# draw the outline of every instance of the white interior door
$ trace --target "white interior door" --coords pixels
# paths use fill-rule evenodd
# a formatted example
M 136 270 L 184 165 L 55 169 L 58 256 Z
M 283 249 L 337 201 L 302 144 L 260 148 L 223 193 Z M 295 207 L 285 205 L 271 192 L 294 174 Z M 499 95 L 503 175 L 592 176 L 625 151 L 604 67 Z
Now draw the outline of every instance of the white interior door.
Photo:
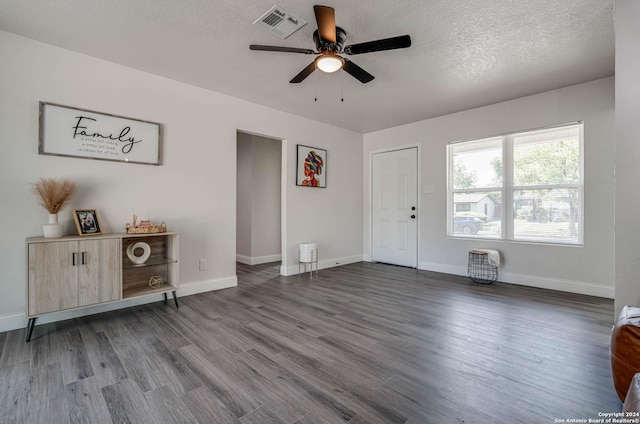
M 418 196 L 417 167 L 417 147 L 400 150 L 373 154 L 372 173 L 372 261 L 387 263 L 417 268 L 417 218 L 418 214 L 417 205 Z

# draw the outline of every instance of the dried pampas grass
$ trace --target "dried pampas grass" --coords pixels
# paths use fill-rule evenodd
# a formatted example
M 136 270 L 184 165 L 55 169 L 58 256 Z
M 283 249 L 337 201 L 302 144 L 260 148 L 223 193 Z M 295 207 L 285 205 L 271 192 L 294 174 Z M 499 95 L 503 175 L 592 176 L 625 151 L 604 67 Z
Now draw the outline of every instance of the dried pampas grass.
M 76 184 L 68 180 L 62 180 L 60 181 L 54 178 L 41 178 L 34 186 L 33 190 L 40 198 L 40 204 L 51 214 L 57 214 L 70 200 L 75 190 Z

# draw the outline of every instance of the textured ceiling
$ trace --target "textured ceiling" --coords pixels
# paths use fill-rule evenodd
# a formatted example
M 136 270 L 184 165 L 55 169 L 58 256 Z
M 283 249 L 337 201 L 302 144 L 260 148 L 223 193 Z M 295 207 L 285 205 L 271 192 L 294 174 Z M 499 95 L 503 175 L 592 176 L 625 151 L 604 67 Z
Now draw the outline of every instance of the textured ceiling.
M 314 49 L 312 34 L 316 27 L 312 2 L 301 0 L 166 0 L 0 0 L 0 29 L 64 48 L 341 127 L 364 133 L 614 75 L 613 0 L 464 0 L 409 0 L 323 1 L 319 4 L 336 8 L 336 24 L 347 31 L 347 45 L 409 33 L 413 42 L 411 48 L 350 56 L 351 60 L 376 77 L 371 83 L 362 84 L 344 72 L 324 74 L 317 71 L 300 84 L 289 84 L 289 80 L 313 60 L 313 55 L 251 51 L 248 44 L 263 44 Z M 284 41 L 253 22 L 275 4 L 309 23 Z

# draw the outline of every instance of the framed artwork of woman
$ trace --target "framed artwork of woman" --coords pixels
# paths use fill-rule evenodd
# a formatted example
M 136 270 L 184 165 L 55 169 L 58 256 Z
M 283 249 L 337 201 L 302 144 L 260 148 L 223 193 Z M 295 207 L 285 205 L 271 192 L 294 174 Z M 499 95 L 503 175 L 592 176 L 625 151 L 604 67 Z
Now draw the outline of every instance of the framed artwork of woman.
M 327 150 L 301 145 L 297 145 L 297 162 L 296 185 L 310 187 L 326 188 Z

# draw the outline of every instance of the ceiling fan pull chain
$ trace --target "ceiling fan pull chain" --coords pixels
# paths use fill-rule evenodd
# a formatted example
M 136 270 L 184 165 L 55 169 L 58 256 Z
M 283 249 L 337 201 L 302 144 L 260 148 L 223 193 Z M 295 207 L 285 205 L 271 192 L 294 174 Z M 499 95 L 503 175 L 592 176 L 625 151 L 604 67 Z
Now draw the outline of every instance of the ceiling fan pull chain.
M 344 72 L 341 72 L 341 102 L 344 102 Z
M 317 102 L 317 85 L 318 79 L 317 72 L 314 77 L 314 101 Z

